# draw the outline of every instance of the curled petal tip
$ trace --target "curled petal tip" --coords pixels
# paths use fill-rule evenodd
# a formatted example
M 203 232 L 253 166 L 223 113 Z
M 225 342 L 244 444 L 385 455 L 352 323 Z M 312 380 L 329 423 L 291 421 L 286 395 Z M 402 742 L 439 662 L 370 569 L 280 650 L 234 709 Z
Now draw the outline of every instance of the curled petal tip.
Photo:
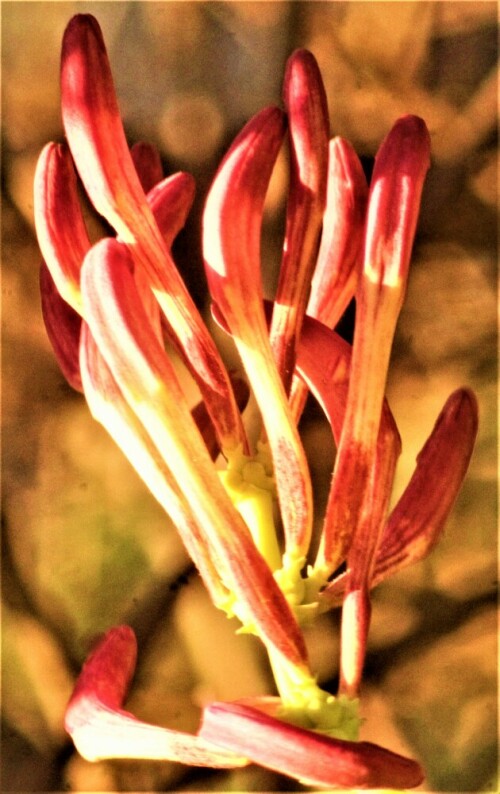
M 374 174 L 377 175 L 377 171 L 381 171 L 396 169 L 415 178 L 419 178 L 421 174 L 425 174 L 430 165 L 431 142 L 429 132 L 425 121 L 417 116 L 409 114 L 401 117 L 396 121 L 382 143 L 376 155 Z
M 359 257 L 362 247 L 368 187 L 361 163 L 352 146 L 344 139 L 336 137 L 330 141 L 326 206 L 323 219 L 323 228 L 316 267 L 312 279 L 307 313 L 329 326 L 334 327 L 339 321 L 349 302 L 354 296 L 359 273 Z
M 199 736 L 163 728 L 140 721 L 131 714 L 121 709 L 135 667 L 137 650 L 135 635 L 130 627 L 123 625 L 111 629 L 97 645 L 85 664 L 67 708 L 65 719 L 65 726 L 81 755 L 91 762 L 109 758 L 127 758 L 161 760 L 169 760 L 192 765 L 228 768 L 243 766 L 248 763 L 245 758 L 212 745 Z
M 70 701 L 70 713 L 72 704 L 83 695 L 94 695 L 105 705 L 111 708 L 120 708 L 124 700 L 135 669 L 137 654 L 137 642 L 133 631 L 128 625 L 120 625 L 109 630 L 103 638 L 98 642 L 85 663 Z
M 195 180 L 189 173 L 179 172 L 156 183 L 149 191 L 147 195 L 148 202 L 168 249 L 171 246 L 177 234 L 184 226 L 195 196 Z
M 148 227 L 151 233 L 152 219 L 148 210 L 143 189 L 128 147 L 121 119 L 110 66 L 102 33 L 97 21 L 92 15 L 82 14 L 72 18 L 64 33 L 61 60 L 61 103 L 63 122 L 67 140 L 85 188 L 94 206 L 125 240 L 133 239 L 138 226 Z
M 479 421 L 479 408 L 477 398 L 473 390 L 467 387 L 461 387 L 451 394 L 447 402 L 446 406 L 456 422 L 463 432 L 470 430 L 476 435 Z
M 162 180 L 163 176 L 163 170 L 160 155 L 156 147 L 144 141 L 139 141 L 132 146 L 130 152 L 133 161 L 143 189 L 146 193 Z
M 316 59 L 312 52 L 303 48 L 299 48 L 292 53 L 287 61 L 284 77 L 283 92 L 285 104 L 289 109 L 291 105 L 300 106 L 301 104 L 313 102 L 317 111 L 323 115 L 322 126 L 328 126 L 328 111 L 322 76 Z
M 50 143 L 42 151 L 38 160 L 34 182 L 34 202 L 35 220 L 38 240 L 42 254 L 60 295 L 81 315 L 80 273 L 81 263 L 90 245 L 78 197 L 76 175 L 70 153 L 65 145 Z
M 328 143 L 329 123 L 326 95 L 320 71 L 314 55 L 306 49 L 299 49 L 294 52 L 287 61 L 284 83 L 284 102 L 288 112 L 293 148 L 295 152 L 301 183 L 315 193 L 319 193 L 320 201 L 324 201 L 326 178 L 326 164 Z
M 371 182 L 365 246 L 365 273 L 371 281 L 392 287 L 405 283 L 417 223 L 424 180 L 430 165 L 430 137 L 424 121 L 416 116 L 408 115 L 400 118 L 391 129 L 378 150 Z
M 216 175 L 207 198 L 203 222 L 203 248 L 208 281 L 212 297 L 223 307 L 226 292 L 233 286 L 229 299 L 235 298 L 236 286 L 252 288 L 251 295 L 255 294 L 256 280 L 256 268 L 260 246 L 260 231 L 265 197 L 274 164 L 285 133 L 285 116 L 279 108 L 272 106 L 261 111 L 247 123 L 235 140 L 222 162 Z M 235 309 L 235 314 L 241 307 L 241 299 Z M 261 299 L 259 283 L 258 298 Z
M 101 44 L 103 50 L 105 47 L 101 29 L 97 20 L 92 14 L 84 13 L 80 13 L 73 16 L 66 27 L 64 33 L 62 47 L 62 55 L 63 61 L 66 56 L 70 55 L 75 46 L 79 47 L 91 37 L 97 42 Z

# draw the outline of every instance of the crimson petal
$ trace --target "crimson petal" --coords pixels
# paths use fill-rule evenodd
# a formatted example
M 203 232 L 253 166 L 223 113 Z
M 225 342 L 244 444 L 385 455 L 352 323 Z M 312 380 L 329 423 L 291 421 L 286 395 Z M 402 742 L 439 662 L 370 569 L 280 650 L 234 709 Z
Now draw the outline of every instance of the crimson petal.
M 212 745 L 201 737 L 164 728 L 140 721 L 131 714 L 121 708 L 135 669 L 137 650 L 135 635 L 130 627 L 123 625 L 111 629 L 98 644 L 88 658 L 79 677 L 66 711 L 65 726 L 81 755 L 91 762 L 109 758 L 126 758 L 168 760 L 199 766 L 230 768 L 243 766 L 249 763 L 246 759 Z
M 242 613 L 236 612 L 244 623 L 257 627 L 264 642 L 284 656 L 292 665 L 303 666 L 307 658 L 304 640 L 289 605 L 274 579 L 269 568 L 255 547 L 248 528 L 225 492 L 198 430 L 191 416 L 183 393 L 171 364 L 145 309 L 132 272 L 132 264 L 127 247 L 115 240 L 100 241 L 89 253 L 82 269 L 82 290 L 86 318 L 98 346 L 125 398 L 153 440 L 187 501 L 201 531 L 221 580 L 235 596 Z
M 224 449 L 232 450 L 239 444 L 246 448 L 246 439 L 229 380 L 218 352 L 176 268 L 147 201 L 127 145 L 114 88 L 113 80 L 104 42 L 97 20 L 92 15 L 78 14 L 72 18 L 64 33 L 61 66 L 62 113 L 67 139 L 83 184 L 94 206 L 115 229 L 120 238 L 131 246 L 134 258 L 146 275 L 187 364 L 202 392 Z
M 446 402 L 427 441 L 418 455 L 416 468 L 409 483 L 389 517 L 378 553 L 373 584 L 377 583 L 389 573 L 393 573 L 397 570 L 426 556 L 437 542 L 463 482 L 473 450 L 478 427 L 478 407 L 476 398 L 472 391 L 464 388 L 454 391 Z
M 464 479 L 472 453 L 478 428 L 478 410 L 476 397 L 469 389 L 460 389 L 451 394 L 443 408 L 429 437 L 418 455 L 416 468 L 405 490 L 388 518 L 377 553 L 371 585 L 375 586 L 400 570 L 425 558 L 437 543 Z M 347 571 L 335 579 L 321 594 L 322 600 L 332 606 L 341 604 L 351 573 Z
M 278 108 L 270 106 L 251 119 L 234 141 L 221 164 L 208 195 L 203 218 L 203 246 L 206 272 L 211 295 L 223 315 L 235 342 L 259 406 L 272 455 L 286 541 L 286 550 L 299 557 L 307 555 L 312 525 L 312 491 L 306 459 L 270 345 L 263 301 L 260 273 L 260 234 L 265 196 L 273 168 L 284 134 L 284 116 Z
M 34 185 L 34 202 L 37 237 L 42 254 L 60 294 L 69 305 L 80 314 L 82 313 L 80 288 L 80 271 L 83 258 L 91 246 L 85 225 L 78 197 L 76 175 L 70 153 L 66 146 L 51 143 L 44 148 L 37 163 Z
M 183 228 L 194 199 L 195 189 L 194 179 L 189 173 L 179 172 L 156 183 L 149 191 L 147 195 L 147 200 L 166 244 L 169 249 L 179 231 Z
M 313 55 L 306 50 L 301 49 L 294 52 L 287 63 L 284 81 L 284 99 L 288 117 L 290 148 L 290 182 L 284 247 L 270 333 L 271 344 L 279 373 L 288 392 L 291 384 L 294 370 L 297 343 L 303 319 L 316 257 L 325 201 L 328 163 L 328 142 L 329 122 L 326 95 L 318 65 Z
M 81 317 L 61 296 L 57 290 L 50 272 L 45 262 L 42 262 L 40 269 L 40 288 L 42 313 L 47 333 L 62 372 L 69 384 L 77 391 L 82 391 L 82 383 L 79 362 L 79 349 L 82 321 Z
M 241 753 L 254 762 L 288 776 L 293 777 L 308 785 L 333 788 L 411 788 L 419 785 L 424 777 L 422 769 L 418 763 L 371 743 L 338 740 L 285 723 L 256 708 L 237 703 L 214 703 L 204 709 L 203 719 L 199 734 L 207 740 L 237 754 Z
M 158 183 L 163 179 L 163 170 L 160 155 L 155 146 L 146 142 L 140 141 L 131 146 L 130 153 L 142 187 L 146 194 Z

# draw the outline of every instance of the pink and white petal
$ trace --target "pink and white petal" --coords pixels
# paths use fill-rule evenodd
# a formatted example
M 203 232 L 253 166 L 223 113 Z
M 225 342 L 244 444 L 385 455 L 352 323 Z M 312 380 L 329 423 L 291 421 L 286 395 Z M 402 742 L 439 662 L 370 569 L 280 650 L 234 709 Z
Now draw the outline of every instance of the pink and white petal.
M 284 114 L 276 107 L 268 107 L 261 111 L 248 122 L 233 142 L 220 165 L 208 194 L 203 217 L 203 248 L 207 278 L 211 295 L 221 311 L 235 339 L 248 335 L 253 322 L 259 331 L 267 339 L 268 330 L 263 308 L 263 294 L 260 270 L 260 245 L 264 202 L 275 162 L 283 141 L 286 125 Z
M 338 136 L 330 140 L 326 207 L 323 219 L 323 228 L 317 262 L 311 284 L 311 291 L 306 312 L 329 327 L 335 327 L 354 295 L 359 274 L 360 256 L 362 248 L 364 224 L 368 192 L 367 182 L 359 158 L 350 143 Z
M 430 163 L 430 137 L 424 122 L 416 116 L 405 116 L 397 121 L 384 140 L 377 154 L 370 187 L 363 259 L 363 269 L 356 298 L 357 306 L 349 400 L 346 421 L 346 435 L 371 451 L 376 439 L 384 395 L 389 359 L 395 327 L 404 296 L 424 180 Z
M 59 292 L 67 303 L 81 315 L 80 271 L 84 256 L 91 247 L 78 198 L 76 176 L 69 150 L 65 145 L 50 143 L 43 149 L 37 164 L 34 183 L 34 201 L 35 223 L 39 245 L 45 261 Z
M 137 650 L 134 632 L 127 626 L 119 626 L 110 630 L 99 643 L 87 660 L 79 677 L 66 711 L 65 726 L 80 754 L 89 761 L 116 758 L 166 760 L 199 766 L 230 768 L 243 766 L 249 763 L 246 759 L 231 752 L 222 750 L 197 736 L 159 727 L 139 720 L 121 708 L 135 669 Z
M 217 350 L 176 268 L 147 201 L 130 153 L 121 121 L 108 58 L 100 27 L 93 15 L 79 14 L 72 18 L 65 31 L 63 42 L 61 72 L 62 114 L 67 138 L 84 186 L 95 208 L 108 220 L 122 240 L 131 246 L 134 258 L 147 277 L 188 366 L 199 385 L 208 406 L 223 448 L 232 449 L 239 444 L 246 448 L 246 439 L 227 375 Z
M 156 499 L 175 524 L 186 550 L 193 561 L 215 605 L 227 602 L 228 592 L 221 581 L 219 573 L 211 558 L 209 549 L 187 503 L 155 444 L 125 399 L 110 370 L 99 351 L 88 326 L 85 322 L 82 328 L 80 351 L 81 372 L 85 396 L 93 417 L 106 429 Z
M 417 116 L 407 115 L 401 117 L 393 126 L 377 151 L 370 185 L 364 253 L 364 270 L 366 279 L 381 286 L 395 287 L 406 283 L 412 248 L 418 219 L 422 189 L 430 163 L 430 136 L 424 121 Z
M 371 743 L 344 741 L 330 738 L 315 732 L 302 729 L 276 719 L 257 708 L 237 703 L 214 703 L 204 709 L 203 719 L 199 734 L 209 741 L 237 754 L 244 753 L 251 761 L 298 780 L 306 784 L 323 788 L 411 788 L 419 785 L 423 780 L 424 775 L 418 763 Z
M 145 206 L 145 194 L 128 147 L 122 125 L 109 62 L 102 34 L 97 20 L 91 14 L 77 14 L 71 19 L 64 32 L 61 61 L 61 96 L 63 121 L 68 142 L 84 185 L 94 206 L 114 227 L 117 233 L 128 241 L 130 216 Z M 151 217 L 145 214 L 143 222 L 148 223 Z
M 323 226 L 317 261 L 314 270 L 306 313 L 330 328 L 334 328 L 354 296 L 359 274 L 366 204 L 368 188 L 360 161 L 351 145 L 343 139 L 337 137 L 330 140 L 326 207 L 323 217 Z M 290 399 L 291 410 L 297 422 L 302 414 L 308 391 L 304 381 L 294 378 Z
M 346 412 L 327 509 L 326 525 L 331 528 L 325 535 L 316 566 L 328 565 L 332 571 L 341 561 L 341 552 L 347 551 L 370 508 L 371 501 L 370 476 L 375 462 L 387 374 L 393 336 L 405 289 L 424 179 L 430 163 L 430 139 L 425 123 L 417 117 L 405 116 L 396 123 L 379 149 L 371 182 L 365 238 L 363 269 L 356 296 L 357 307 Z M 367 559 L 369 563 L 377 544 L 378 534 L 370 539 Z
M 220 166 L 208 195 L 203 218 L 203 245 L 205 265 L 210 292 L 225 320 L 236 345 L 260 410 L 272 454 L 287 548 L 305 556 L 309 545 L 312 522 L 312 490 L 305 456 L 274 359 L 269 340 L 267 323 L 264 311 L 260 267 L 260 238 L 264 201 L 272 170 L 284 135 L 284 116 L 278 108 L 271 107 L 263 110 L 250 121 L 235 140 Z
M 295 50 L 287 62 L 284 81 L 284 101 L 288 118 L 290 150 L 290 177 L 284 246 L 270 332 L 271 344 L 278 370 L 283 380 L 287 393 L 290 388 L 294 370 L 297 342 L 303 319 L 318 247 L 326 195 L 329 124 L 326 95 L 320 72 L 314 56 L 307 50 Z
M 93 336 L 126 400 L 154 442 L 187 502 L 222 581 L 234 595 L 241 612 L 236 612 L 244 623 L 254 626 L 265 643 L 274 648 L 294 665 L 305 666 L 307 657 L 304 640 L 290 607 L 274 579 L 269 568 L 256 548 L 246 525 L 227 495 L 192 417 L 172 366 L 144 309 L 127 254 L 127 248 L 114 240 L 104 240 L 94 247 L 86 258 L 82 271 L 82 291 L 86 316 Z

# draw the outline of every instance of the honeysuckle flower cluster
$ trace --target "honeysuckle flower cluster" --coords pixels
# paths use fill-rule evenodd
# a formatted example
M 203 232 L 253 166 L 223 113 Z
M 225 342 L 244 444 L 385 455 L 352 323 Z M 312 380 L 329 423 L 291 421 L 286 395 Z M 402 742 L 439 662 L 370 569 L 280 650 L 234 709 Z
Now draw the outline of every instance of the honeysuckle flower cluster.
M 146 143 L 127 146 L 101 30 L 92 15 L 77 15 L 70 21 L 63 39 L 61 79 L 63 120 L 67 143 L 47 145 L 40 157 L 35 178 L 35 210 L 38 239 L 44 260 L 41 271 L 42 306 L 48 334 L 69 384 L 83 392 L 94 417 L 107 429 L 174 523 L 215 604 L 264 643 L 276 683 L 276 695 L 206 705 L 196 736 L 146 724 L 122 709 L 136 663 L 136 637 L 129 626 L 112 627 L 87 659 L 66 712 L 66 728 L 86 759 L 125 758 L 167 759 L 193 765 L 232 768 L 253 762 L 319 787 L 414 787 L 424 779 L 419 763 L 359 739 L 359 694 L 370 619 L 370 591 L 385 578 L 426 556 L 439 538 L 466 471 L 477 431 L 477 406 L 472 392 L 462 388 L 450 395 L 418 457 L 414 474 L 394 508 L 388 507 L 401 441 L 384 393 L 393 336 L 404 295 L 423 185 L 430 160 L 430 138 L 424 122 L 413 115 L 398 119 L 379 148 L 369 189 L 359 160 L 347 141 L 330 137 L 325 92 L 316 61 L 310 52 L 298 49 L 289 58 L 284 79 L 284 109 L 268 106 L 248 122 L 225 155 L 208 194 L 203 217 L 203 254 L 214 319 L 232 339 L 241 358 L 242 372 L 230 375 L 172 259 L 171 245 L 186 219 L 194 196 L 193 178 L 182 172 L 164 179 L 158 152 Z M 337 452 L 319 543 L 312 540 L 313 500 L 308 465 L 297 427 L 309 391 L 318 400 L 331 426 Z M 286 138 L 291 156 L 285 235 L 279 281 L 274 301 L 264 301 L 260 272 L 261 229 L 266 195 L 273 169 Z M 342 607 L 339 691 L 335 696 L 321 689 L 310 666 L 301 627 L 325 610 Z M 75 168 L 92 204 L 116 234 L 90 242 L 78 198 Z M 176 350 L 199 388 L 201 402 L 192 411 L 168 351 Z M 352 347 L 333 330 L 352 299 L 357 303 Z M 245 407 L 250 394 L 259 410 L 260 422 L 248 422 Z

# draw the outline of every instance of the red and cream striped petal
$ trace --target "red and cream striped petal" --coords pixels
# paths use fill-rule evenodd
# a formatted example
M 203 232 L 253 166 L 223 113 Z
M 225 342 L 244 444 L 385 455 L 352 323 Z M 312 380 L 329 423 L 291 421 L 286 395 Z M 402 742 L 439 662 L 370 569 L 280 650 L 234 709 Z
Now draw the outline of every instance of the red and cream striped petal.
M 91 245 L 85 225 L 78 196 L 76 175 L 69 150 L 65 145 L 50 143 L 43 150 L 39 158 L 36 170 L 34 184 L 34 203 L 35 221 L 38 241 L 42 254 L 60 295 L 81 316 L 82 310 L 80 288 L 80 270 L 84 257 Z
M 61 72 L 62 111 L 66 136 L 82 181 L 94 206 L 114 228 L 121 239 L 131 246 L 134 259 L 146 275 L 187 364 L 199 385 L 224 449 L 231 450 L 240 444 L 246 447 L 246 439 L 229 380 L 217 350 L 176 268 L 147 201 L 128 148 L 120 116 L 109 63 L 101 31 L 95 17 L 79 13 L 72 18 L 65 31 L 63 42 Z
M 264 201 L 271 174 L 284 135 L 284 116 L 278 108 L 270 107 L 257 114 L 245 127 L 233 143 L 220 166 L 208 195 L 203 218 L 203 251 L 210 292 L 225 320 L 236 345 L 258 404 L 271 450 L 286 540 L 287 550 L 297 552 L 299 556 L 307 554 L 312 524 L 312 491 L 305 455 L 289 408 L 285 390 L 277 369 L 269 340 L 267 323 L 264 311 L 260 267 L 260 238 Z
M 290 148 L 290 178 L 284 246 L 270 332 L 271 344 L 277 367 L 288 394 L 294 371 L 297 343 L 304 315 L 317 253 L 326 196 L 329 125 L 326 95 L 318 65 L 313 55 L 308 50 L 298 49 L 290 57 L 287 63 L 284 81 L 284 103 L 287 112 Z
M 438 418 L 431 434 L 418 455 L 416 468 L 405 490 L 387 520 L 377 554 L 371 584 L 373 588 L 400 570 L 425 558 L 438 542 L 465 476 L 473 450 L 478 426 L 478 409 L 476 397 L 469 389 L 459 389 L 450 395 Z M 335 579 L 321 594 L 322 601 L 332 606 L 340 605 L 347 588 L 351 572 L 347 571 Z
M 478 403 L 472 391 L 464 388 L 452 393 L 445 404 L 428 439 L 418 455 L 416 468 L 407 486 L 388 519 L 377 556 L 372 585 L 377 584 L 389 575 L 406 566 L 424 558 L 439 540 L 448 516 L 455 502 L 469 465 L 478 429 Z
M 243 754 L 251 761 L 298 780 L 307 785 L 330 789 L 349 788 L 384 788 L 399 789 L 417 787 L 424 779 L 423 771 L 418 763 L 379 746 L 366 742 L 354 742 L 335 739 L 285 723 L 268 714 L 268 705 L 264 704 L 264 710 L 236 702 L 232 703 L 214 703 L 204 709 L 203 719 L 199 734 L 208 741 L 237 754 Z
M 80 754 L 89 761 L 117 758 L 167 760 L 190 765 L 227 768 L 241 767 L 248 763 L 247 759 L 211 744 L 201 737 L 153 725 L 139 720 L 122 708 L 136 664 L 137 648 L 134 632 L 127 625 L 112 628 L 98 644 L 88 658 L 79 677 L 65 714 L 65 726 Z
M 376 453 L 390 352 L 396 323 L 404 293 L 423 184 L 429 165 L 430 138 L 424 122 L 415 116 L 405 116 L 396 123 L 382 144 L 377 155 L 370 189 L 365 240 L 363 270 L 356 295 L 357 305 L 347 407 L 328 506 L 328 524 L 317 564 L 330 566 L 332 571 L 340 561 L 340 551 L 351 545 L 371 498 L 369 484 Z M 378 542 L 374 536 L 366 547 L 367 564 L 363 566 L 368 570 Z M 331 541 L 340 535 L 344 540 L 339 546 Z
M 275 581 L 270 570 L 253 543 L 250 532 L 225 491 L 193 419 L 176 375 L 145 310 L 132 271 L 132 264 L 127 247 L 114 240 L 104 240 L 91 250 L 82 267 L 82 290 L 85 312 L 92 334 L 124 397 L 154 442 L 187 502 L 222 582 L 235 597 L 239 617 L 258 632 L 264 642 L 274 648 L 293 665 L 303 666 L 307 659 L 304 641 L 290 607 Z
M 360 258 L 363 242 L 363 235 L 368 188 L 362 166 L 356 153 L 350 143 L 339 137 L 334 137 L 329 144 L 329 158 L 326 207 L 323 218 L 323 228 L 317 262 L 311 283 L 311 290 L 307 307 L 307 314 L 319 320 L 324 324 L 332 328 L 336 326 L 349 303 L 354 296 L 359 274 Z
M 215 605 L 226 604 L 229 595 L 221 580 L 200 530 L 182 493 L 153 440 L 125 399 L 108 366 L 99 351 L 87 324 L 83 322 L 80 350 L 80 366 L 85 396 L 93 417 L 101 423 L 127 458 L 150 491 L 172 520 Z

